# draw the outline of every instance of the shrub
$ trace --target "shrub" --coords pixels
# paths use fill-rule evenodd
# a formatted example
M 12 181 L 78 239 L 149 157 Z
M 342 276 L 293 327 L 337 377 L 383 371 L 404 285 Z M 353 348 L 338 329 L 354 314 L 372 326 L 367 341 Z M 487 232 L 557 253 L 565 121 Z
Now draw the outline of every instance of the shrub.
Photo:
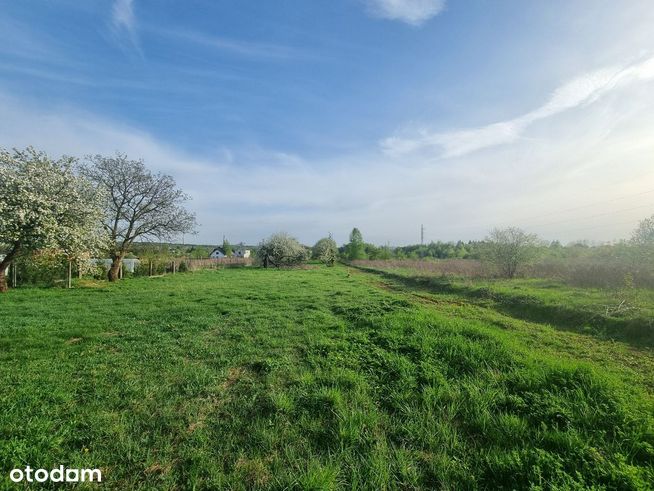
M 324 263 L 328 266 L 333 266 L 338 255 L 338 247 L 335 241 L 330 236 L 319 240 L 314 246 L 312 250 L 312 257 Z
M 486 244 L 484 254 L 484 258 L 491 263 L 497 268 L 499 274 L 507 278 L 513 278 L 518 273 L 519 269 L 530 263 L 537 255 L 540 241 L 536 235 L 527 233 L 519 228 L 511 227 L 504 229 L 493 229 L 486 240 Z
M 288 266 L 292 266 L 300 264 L 308 259 L 308 250 L 294 238 L 285 233 L 276 233 L 265 240 L 259 245 L 257 257 L 261 264 L 266 268 L 270 265 L 277 267 Z

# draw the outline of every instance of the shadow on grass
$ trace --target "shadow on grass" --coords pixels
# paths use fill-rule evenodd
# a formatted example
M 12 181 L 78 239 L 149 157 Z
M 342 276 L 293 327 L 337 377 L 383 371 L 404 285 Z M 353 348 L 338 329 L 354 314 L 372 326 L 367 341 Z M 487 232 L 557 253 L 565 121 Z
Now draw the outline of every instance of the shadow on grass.
M 445 277 L 412 277 L 386 271 L 350 265 L 356 269 L 377 275 L 391 282 L 410 288 L 434 293 L 453 294 L 464 298 L 473 304 L 491 308 L 515 318 L 540 323 L 546 323 L 557 329 L 591 335 L 599 338 L 623 341 L 637 347 L 654 347 L 654 319 L 642 316 L 620 317 L 607 315 L 595 309 L 590 305 L 583 307 L 558 304 L 547 304 L 535 296 L 494 291 L 490 288 L 463 285 L 454 283 Z

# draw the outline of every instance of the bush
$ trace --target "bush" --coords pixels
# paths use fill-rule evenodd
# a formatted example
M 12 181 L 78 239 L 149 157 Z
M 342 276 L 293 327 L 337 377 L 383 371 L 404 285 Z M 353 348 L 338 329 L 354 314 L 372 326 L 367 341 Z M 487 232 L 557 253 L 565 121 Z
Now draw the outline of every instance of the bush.
M 518 228 L 510 227 L 505 229 L 494 229 L 487 238 L 484 253 L 484 258 L 496 267 L 500 275 L 507 278 L 511 278 L 515 277 L 519 270 L 531 262 L 537 256 L 540 241 L 536 235 L 529 234 Z
M 319 260 L 329 266 L 333 266 L 338 255 L 338 247 L 335 241 L 330 236 L 319 240 L 314 246 L 312 250 L 312 258 Z
M 308 259 L 308 250 L 294 238 L 285 233 L 276 233 L 265 240 L 259 245 L 257 257 L 261 264 L 266 268 L 271 265 L 276 267 L 291 266 L 300 264 Z
M 23 257 L 17 263 L 17 275 L 19 284 L 23 285 L 46 286 L 53 286 L 59 281 L 63 281 L 67 276 L 67 262 L 61 256 L 54 254 L 49 251 L 37 251 Z

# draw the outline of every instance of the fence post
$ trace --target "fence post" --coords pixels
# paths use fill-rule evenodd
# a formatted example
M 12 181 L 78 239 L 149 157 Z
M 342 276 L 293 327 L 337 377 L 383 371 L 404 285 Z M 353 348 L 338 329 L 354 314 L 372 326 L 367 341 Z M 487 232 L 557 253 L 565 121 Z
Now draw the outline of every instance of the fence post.
M 67 276 L 67 288 L 72 288 L 72 260 L 69 259 L 68 261 Z
M 17 286 L 17 261 L 13 261 L 11 267 L 12 265 L 12 284 L 13 288 L 16 288 Z
M 153 267 L 153 263 L 151 259 L 149 261 L 149 276 L 152 276 Z

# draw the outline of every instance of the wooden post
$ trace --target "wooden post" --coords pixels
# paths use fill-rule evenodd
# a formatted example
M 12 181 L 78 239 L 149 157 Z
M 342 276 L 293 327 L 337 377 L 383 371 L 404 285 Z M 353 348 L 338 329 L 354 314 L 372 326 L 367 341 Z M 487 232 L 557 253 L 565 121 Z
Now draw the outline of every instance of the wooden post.
M 17 261 L 13 261 L 12 264 L 12 284 L 13 288 L 16 288 L 17 286 Z
M 67 276 L 67 288 L 72 288 L 72 260 L 69 259 L 68 261 Z
M 153 270 L 153 262 L 150 258 L 149 263 L 149 276 L 152 276 Z
M 124 273 L 123 269 L 124 267 L 123 263 L 121 260 L 119 274 L 120 279 L 123 279 Z

